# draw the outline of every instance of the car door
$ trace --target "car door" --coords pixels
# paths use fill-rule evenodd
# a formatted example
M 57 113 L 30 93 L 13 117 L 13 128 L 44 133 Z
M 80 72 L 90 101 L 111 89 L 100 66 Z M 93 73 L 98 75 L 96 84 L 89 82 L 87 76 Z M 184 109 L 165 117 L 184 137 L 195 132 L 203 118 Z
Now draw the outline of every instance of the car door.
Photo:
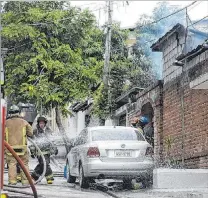
M 87 143 L 88 135 L 86 134 L 88 134 L 86 129 L 85 129 L 81 131 L 77 139 L 76 153 L 74 158 L 75 158 L 76 163 L 76 167 L 75 174 L 78 175 L 79 175 L 79 162 L 80 160 L 83 164 L 83 161 L 85 153 L 85 149 L 83 149 L 85 144 Z
M 75 138 L 73 145 L 73 146 L 70 151 L 69 154 L 69 164 L 70 172 L 72 176 L 78 176 L 76 175 L 76 171 L 77 163 L 78 163 L 77 160 L 78 160 L 77 157 L 77 148 L 79 141 L 78 143 L 78 138 L 79 137 Z

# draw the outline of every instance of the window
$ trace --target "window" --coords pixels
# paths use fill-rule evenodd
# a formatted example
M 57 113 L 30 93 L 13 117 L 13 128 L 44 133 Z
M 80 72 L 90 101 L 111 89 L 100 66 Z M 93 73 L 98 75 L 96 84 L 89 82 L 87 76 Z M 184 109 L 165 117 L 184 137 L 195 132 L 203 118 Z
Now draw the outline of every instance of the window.
M 85 128 L 83 131 L 81 131 L 76 140 L 76 145 L 81 145 L 87 143 L 88 137 L 88 132 Z
M 141 134 L 141 133 L 133 129 L 123 129 L 116 128 L 112 129 L 100 129 L 94 130 L 90 133 L 92 133 L 92 141 L 107 141 L 124 140 L 131 140 L 135 141 L 136 140 L 141 141 L 145 141 L 144 137 Z

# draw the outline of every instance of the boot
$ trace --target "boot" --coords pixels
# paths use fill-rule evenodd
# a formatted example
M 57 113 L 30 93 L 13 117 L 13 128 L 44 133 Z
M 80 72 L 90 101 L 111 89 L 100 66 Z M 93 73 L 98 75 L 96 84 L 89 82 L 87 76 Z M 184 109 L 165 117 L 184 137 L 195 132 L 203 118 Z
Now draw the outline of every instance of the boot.
M 47 184 L 53 184 L 53 180 L 49 180 L 51 179 L 47 180 Z
M 12 186 L 16 186 L 18 184 L 16 183 L 10 183 L 9 181 L 8 185 Z
M 17 175 L 17 183 L 21 183 L 21 175 Z

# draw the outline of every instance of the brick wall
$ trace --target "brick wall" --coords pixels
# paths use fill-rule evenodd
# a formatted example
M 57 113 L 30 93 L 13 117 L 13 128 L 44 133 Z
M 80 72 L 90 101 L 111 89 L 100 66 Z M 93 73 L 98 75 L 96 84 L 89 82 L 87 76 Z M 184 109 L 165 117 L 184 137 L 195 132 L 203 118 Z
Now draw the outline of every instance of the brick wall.
M 208 168 L 208 129 L 207 125 L 208 117 L 208 90 L 193 90 L 189 88 L 189 84 L 188 81 L 185 85 L 184 90 L 184 134 L 182 128 L 182 118 L 181 87 L 181 76 L 180 76 L 169 82 L 164 85 L 163 106 L 163 157 L 165 157 L 167 153 L 167 143 L 164 142 L 169 138 L 172 142 L 172 146 L 169 157 L 173 157 L 177 160 L 181 160 L 184 151 L 185 166 L 189 168 Z M 204 67 L 208 67 L 208 61 L 204 61 L 201 63 Z

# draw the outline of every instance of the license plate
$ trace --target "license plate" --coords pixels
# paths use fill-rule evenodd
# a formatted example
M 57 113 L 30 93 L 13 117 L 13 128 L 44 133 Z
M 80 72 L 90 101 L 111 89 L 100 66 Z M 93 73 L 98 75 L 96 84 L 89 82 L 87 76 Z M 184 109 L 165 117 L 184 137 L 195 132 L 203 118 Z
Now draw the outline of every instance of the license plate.
M 131 151 L 115 151 L 115 157 L 131 157 L 132 155 Z

